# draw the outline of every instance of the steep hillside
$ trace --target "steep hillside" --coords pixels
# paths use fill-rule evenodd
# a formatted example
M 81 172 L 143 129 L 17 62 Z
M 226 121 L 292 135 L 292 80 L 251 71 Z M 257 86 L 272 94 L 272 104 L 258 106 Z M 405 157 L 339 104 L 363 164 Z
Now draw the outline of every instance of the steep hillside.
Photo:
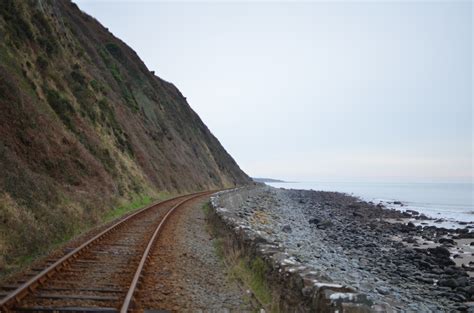
M 90 225 L 101 221 L 110 208 L 124 201 L 144 197 L 157 197 L 160 192 L 174 193 L 233 186 L 248 183 L 250 179 L 238 166 L 187 103 L 186 99 L 174 85 L 161 79 L 150 72 L 132 49 L 115 37 L 95 19 L 80 11 L 77 6 L 69 1 L 39 0 L 1 0 L 0 8 L 0 272 L 19 262 L 23 258 L 38 252 Z

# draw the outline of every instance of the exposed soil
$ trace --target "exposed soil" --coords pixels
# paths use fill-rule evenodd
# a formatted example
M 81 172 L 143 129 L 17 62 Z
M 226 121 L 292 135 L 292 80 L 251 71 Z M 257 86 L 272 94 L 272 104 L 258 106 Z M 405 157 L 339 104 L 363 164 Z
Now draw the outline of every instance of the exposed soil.
M 234 311 L 241 312 L 252 311 L 245 292 L 239 286 L 237 282 L 232 280 L 225 267 L 217 255 L 214 246 L 214 241 L 206 227 L 205 214 L 202 207 L 210 198 L 204 197 L 182 208 L 172 216 L 170 221 L 166 226 L 155 247 L 154 252 L 143 282 L 138 303 L 140 308 L 148 310 L 167 310 L 175 312 L 197 311 L 201 310 L 208 311 Z

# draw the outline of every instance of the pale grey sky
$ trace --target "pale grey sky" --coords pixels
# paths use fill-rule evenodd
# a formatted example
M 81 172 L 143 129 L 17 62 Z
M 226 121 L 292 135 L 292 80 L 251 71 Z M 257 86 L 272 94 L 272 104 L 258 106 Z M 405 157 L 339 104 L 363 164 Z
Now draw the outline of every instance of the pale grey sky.
M 157 75 L 175 84 L 187 98 L 190 104 L 244 170 L 251 176 L 280 178 L 294 180 L 448 180 L 453 181 L 472 179 L 473 173 L 472 17 L 473 7 L 470 1 L 416 1 L 253 2 L 213 2 L 103 1 L 81 0 L 76 2 L 81 9 L 93 16 L 134 49 L 151 70 L 155 70 Z

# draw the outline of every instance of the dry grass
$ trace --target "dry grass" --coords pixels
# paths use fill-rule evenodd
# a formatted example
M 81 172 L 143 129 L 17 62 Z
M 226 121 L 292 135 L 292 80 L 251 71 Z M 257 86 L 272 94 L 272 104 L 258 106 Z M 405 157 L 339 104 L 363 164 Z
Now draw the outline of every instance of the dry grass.
M 263 211 L 259 210 L 258 210 L 254 212 L 250 218 L 250 223 L 255 224 L 267 224 L 269 221 L 269 217 L 267 213 Z
M 4 193 L 0 195 L 0 221 L 3 221 L 0 225 L 0 254 L 2 257 L 0 260 L 0 272 L 5 272 L 16 266 L 14 265 L 21 261 L 21 256 L 25 255 L 36 247 L 41 246 L 42 239 L 45 232 L 44 225 L 41 225 L 31 211 L 18 205 L 8 194 Z
M 64 243 L 96 226 L 107 222 L 159 200 L 164 200 L 173 196 L 165 191 L 152 196 L 144 194 L 136 195 L 130 200 L 124 199 L 120 200 L 116 206 L 109 210 L 93 210 L 88 212 L 79 204 L 71 202 L 64 202 L 60 209 L 46 210 L 46 216 L 38 218 L 28 209 L 17 204 L 10 195 L 6 193 L 0 194 L 0 278 L 17 271 L 26 266 L 39 257 L 47 253 L 56 247 Z M 53 211 L 60 211 L 55 215 Z M 54 231 L 61 228 L 61 232 Z

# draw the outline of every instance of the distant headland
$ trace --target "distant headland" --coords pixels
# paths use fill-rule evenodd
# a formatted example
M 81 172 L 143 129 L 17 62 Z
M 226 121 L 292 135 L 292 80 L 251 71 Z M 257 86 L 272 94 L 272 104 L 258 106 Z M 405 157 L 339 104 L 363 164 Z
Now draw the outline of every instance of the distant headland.
M 279 182 L 281 183 L 285 183 L 286 181 L 281 180 L 277 179 L 267 178 L 258 178 L 252 177 L 253 181 L 261 183 L 275 183 Z

